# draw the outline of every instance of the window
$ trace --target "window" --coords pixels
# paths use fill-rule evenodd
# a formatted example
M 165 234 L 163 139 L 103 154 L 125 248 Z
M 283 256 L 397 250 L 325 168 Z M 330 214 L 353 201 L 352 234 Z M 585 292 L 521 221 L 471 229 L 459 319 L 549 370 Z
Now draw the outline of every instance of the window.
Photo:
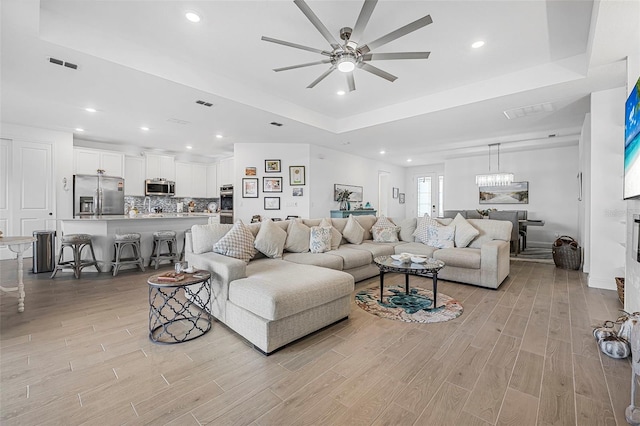
M 418 217 L 421 217 L 425 215 L 425 213 L 431 215 L 432 195 L 432 178 L 429 176 L 422 176 L 417 178 L 417 209 Z
M 440 217 L 444 217 L 444 210 L 443 205 L 444 207 L 444 176 L 439 174 L 438 179 L 438 216 Z

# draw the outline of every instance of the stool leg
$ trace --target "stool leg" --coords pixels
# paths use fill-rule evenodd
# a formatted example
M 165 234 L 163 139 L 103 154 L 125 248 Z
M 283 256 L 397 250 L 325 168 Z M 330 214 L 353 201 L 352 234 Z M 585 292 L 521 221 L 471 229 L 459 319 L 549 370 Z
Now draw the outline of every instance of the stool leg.
M 112 276 L 116 277 L 120 266 L 120 243 L 116 242 L 115 244 L 114 242 L 114 254 L 113 271 Z
M 73 267 L 75 278 L 78 279 L 80 278 L 81 270 L 81 259 L 82 249 L 84 246 L 84 244 L 73 244 L 74 260 Z
M 144 272 L 145 270 L 144 264 L 144 260 L 141 255 L 141 250 L 139 241 L 133 243 L 132 248 L 133 246 L 134 255 L 138 261 L 138 265 L 140 269 Z
M 90 250 L 94 265 L 98 272 L 102 272 L 98 262 L 96 258 L 92 243 L 93 242 L 90 242 L 88 243 Z
M 50 278 L 54 278 L 59 270 L 62 268 L 59 266 L 63 259 L 64 248 L 67 246 L 63 245 L 62 245 L 60 249 L 60 254 L 59 252 L 58 260 L 54 268 L 54 270 Z

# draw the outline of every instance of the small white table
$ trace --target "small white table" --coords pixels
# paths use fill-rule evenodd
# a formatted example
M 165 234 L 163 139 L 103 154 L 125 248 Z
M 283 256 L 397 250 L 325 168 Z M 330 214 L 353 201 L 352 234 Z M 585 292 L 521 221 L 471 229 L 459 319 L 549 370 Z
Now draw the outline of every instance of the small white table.
M 26 236 L 18 236 L 16 237 L 0 237 L 0 247 L 6 246 L 17 255 L 17 287 L 4 287 L 0 286 L 0 290 L 7 292 L 10 291 L 18 291 L 18 312 L 24 312 L 24 302 L 25 296 L 23 278 L 23 254 L 37 238 Z

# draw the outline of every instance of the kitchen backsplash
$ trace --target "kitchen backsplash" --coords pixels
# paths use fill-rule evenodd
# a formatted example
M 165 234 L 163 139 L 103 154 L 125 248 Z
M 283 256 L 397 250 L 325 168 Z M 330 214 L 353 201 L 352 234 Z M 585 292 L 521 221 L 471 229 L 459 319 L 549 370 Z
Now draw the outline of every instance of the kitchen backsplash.
M 193 201 L 195 205 L 193 212 L 203 212 L 208 211 L 208 207 L 211 202 L 216 203 L 217 210 L 219 207 L 219 198 L 178 198 L 162 196 L 150 196 L 151 202 L 151 209 L 152 213 L 157 208 L 162 209 L 162 212 L 169 213 L 173 213 L 177 212 L 177 203 L 183 203 L 183 212 L 188 212 L 189 203 Z M 125 214 L 133 205 L 141 212 L 146 211 L 143 207 L 145 197 L 137 196 L 125 196 Z

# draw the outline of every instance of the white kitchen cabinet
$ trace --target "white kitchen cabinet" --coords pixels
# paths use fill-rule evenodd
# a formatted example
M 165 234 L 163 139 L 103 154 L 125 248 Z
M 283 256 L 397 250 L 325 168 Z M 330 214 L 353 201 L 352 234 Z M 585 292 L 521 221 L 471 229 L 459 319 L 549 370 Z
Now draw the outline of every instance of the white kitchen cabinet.
M 235 179 L 234 158 L 230 157 L 225 159 L 220 160 L 218 167 L 218 186 L 233 184 Z
M 176 184 L 175 189 L 175 197 L 190 197 L 191 195 L 192 180 L 191 173 L 191 164 L 187 163 L 175 162 L 175 180 Z
M 144 182 L 145 178 L 145 160 L 143 157 L 125 156 L 125 167 L 124 171 L 125 185 L 125 195 L 132 196 L 144 196 L 145 194 Z
M 193 164 L 191 169 L 192 183 L 192 187 L 193 197 L 200 198 L 207 198 L 207 166 L 202 164 Z
M 218 179 L 217 172 L 218 168 L 217 164 L 212 164 L 207 166 L 206 171 L 206 176 L 207 182 L 206 189 L 207 195 L 206 193 L 207 198 L 219 198 L 219 192 Z
M 74 174 L 87 174 L 96 175 L 98 169 L 104 170 L 104 175 L 120 177 L 124 176 L 124 154 L 108 151 L 84 148 L 74 148 Z
M 175 196 L 178 197 L 203 198 L 207 198 L 207 166 L 203 164 L 175 162 L 176 179 L 176 191 Z
M 146 170 L 145 179 L 163 178 L 167 180 L 175 181 L 176 177 L 174 156 L 151 154 L 145 154 L 146 160 Z

